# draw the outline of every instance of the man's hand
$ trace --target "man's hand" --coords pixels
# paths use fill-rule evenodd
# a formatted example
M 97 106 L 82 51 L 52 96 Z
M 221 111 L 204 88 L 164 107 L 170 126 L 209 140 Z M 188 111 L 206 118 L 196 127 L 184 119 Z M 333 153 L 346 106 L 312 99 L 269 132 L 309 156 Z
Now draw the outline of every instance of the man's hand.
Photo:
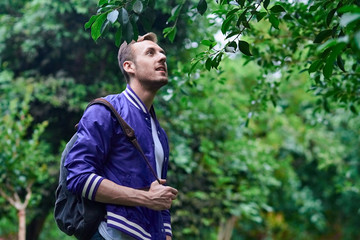
M 166 240 L 172 240 L 172 237 L 168 235 L 166 235 Z
M 162 185 L 165 184 L 167 180 L 161 179 L 159 185 L 159 182 L 155 181 L 152 183 L 148 192 L 149 194 L 149 200 L 150 200 L 147 206 L 149 208 L 155 210 L 165 210 L 170 208 L 173 200 L 176 199 L 178 191 L 174 188 L 167 186 Z

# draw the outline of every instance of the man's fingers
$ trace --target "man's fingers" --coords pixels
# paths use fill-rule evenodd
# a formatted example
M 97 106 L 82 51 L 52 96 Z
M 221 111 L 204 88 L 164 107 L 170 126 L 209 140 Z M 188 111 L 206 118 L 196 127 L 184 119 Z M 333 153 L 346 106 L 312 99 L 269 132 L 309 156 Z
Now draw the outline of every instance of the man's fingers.
M 178 190 L 174 188 L 170 187 L 169 186 L 171 193 L 172 193 L 176 195 L 178 194 Z
M 160 184 L 165 184 L 166 183 L 166 179 L 160 179 Z M 156 181 L 157 183 L 157 180 Z
M 171 196 L 170 194 L 170 196 L 172 200 L 175 200 L 177 197 L 178 191 L 175 189 L 171 187 L 168 187 L 170 191 Z

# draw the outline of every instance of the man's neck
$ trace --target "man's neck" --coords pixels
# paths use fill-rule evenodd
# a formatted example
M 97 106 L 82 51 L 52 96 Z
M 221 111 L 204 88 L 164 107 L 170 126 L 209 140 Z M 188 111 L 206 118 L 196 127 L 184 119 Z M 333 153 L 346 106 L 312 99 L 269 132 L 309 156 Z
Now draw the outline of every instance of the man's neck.
M 149 111 L 152 105 L 157 91 L 152 90 L 148 89 L 142 85 L 137 81 L 130 81 L 129 85 L 131 88 L 142 101 L 148 109 Z

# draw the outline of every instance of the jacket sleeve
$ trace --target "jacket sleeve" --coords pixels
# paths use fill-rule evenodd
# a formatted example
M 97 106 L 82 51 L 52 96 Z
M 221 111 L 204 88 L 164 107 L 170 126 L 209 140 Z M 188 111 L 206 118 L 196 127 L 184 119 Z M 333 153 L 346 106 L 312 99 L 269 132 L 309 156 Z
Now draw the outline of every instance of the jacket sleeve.
M 162 210 L 162 214 L 164 223 L 164 227 L 165 229 L 166 235 L 172 236 L 171 218 L 170 211 L 168 210 Z
M 169 210 L 164 210 L 163 209 L 162 214 L 166 235 L 172 236 L 171 218 L 171 215 Z M 169 148 L 168 139 L 165 131 L 162 129 L 163 134 L 165 137 L 167 153 L 166 158 L 169 159 Z M 165 163 L 164 170 L 162 176 L 163 179 L 167 179 L 167 174 L 169 161 L 167 160 Z
M 65 166 L 68 171 L 67 182 L 68 190 L 91 200 L 94 200 L 96 192 L 103 178 L 103 167 L 109 151 L 110 144 L 110 140 L 112 136 L 112 129 L 113 123 L 110 111 L 104 106 L 96 104 L 88 108 L 85 112 L 78 125 L 77 138 L 65 161 Z

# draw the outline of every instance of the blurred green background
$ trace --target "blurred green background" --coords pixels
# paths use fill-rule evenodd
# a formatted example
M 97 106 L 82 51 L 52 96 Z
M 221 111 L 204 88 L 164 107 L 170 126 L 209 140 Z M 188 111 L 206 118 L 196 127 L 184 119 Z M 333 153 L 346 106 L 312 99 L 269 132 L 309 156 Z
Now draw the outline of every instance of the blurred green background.
M 128 9 L 134 29 L 140 34 L 150 30 L 158 34 L 161 46 L 167 51 L 167 61 L 170 74 L 169 84 L 160 91 L 155 103 L 158 117 L 170 140 L 171 156 L 168 183 L 179 190 L 179 196 L 171 208 L 174 239 L 320 239 L 360 239 L 359 227 L 360 219 L 360 118 L 358 113 L 360 93 L 360 12 L 359 1 L 169 1 L 108 1 L 107 4 Z M 60 156 L 88 102 L 94 98 L 120 92 L 126 87 L 117 63 L 116 30 L 120 24 L 104 29 L 96 42 L 90 37 L 94 30 L 85 30 L 84 25 L 100 8 L 97 0 L 1 0 L 0 8 L 0 239 L 18 239 L 19 225 L 18 212 L 26 213 L 26 239 L 72 239 L 58 230 L 53 218 L 54 195 L 58 180 Z M 162 31 L 169 27 L 172 32 L 165 38 Z

